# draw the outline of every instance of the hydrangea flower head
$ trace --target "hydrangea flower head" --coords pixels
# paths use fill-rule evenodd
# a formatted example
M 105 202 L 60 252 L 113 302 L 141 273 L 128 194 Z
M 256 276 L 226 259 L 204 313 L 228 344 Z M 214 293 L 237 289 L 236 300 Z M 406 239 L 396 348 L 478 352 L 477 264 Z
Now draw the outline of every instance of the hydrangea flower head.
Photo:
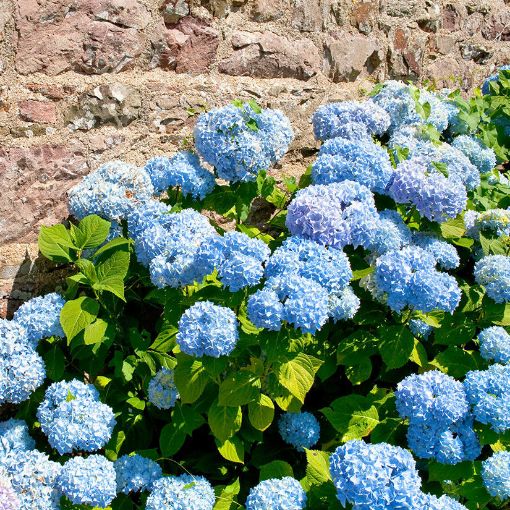
M 218 357 L 230 354 L 235 348 L 238 338 L 238 325 L 235 313 L 229 308 L 216 305 L 208 301 L 199 301 L 185 311 L 178 324 L 177 342 L 182 352 L 197 357 L 207 356 Z
M 150 228 L 156 225 L 164 226 L 168 220 L 170 220 L 169 216 L 171 215 L 171 207 L 164 203 L 158 200 L 152 199 L 140 204 L 131 211 L 127 218 L 128 224 L 128 234 L 133 240 L 137 241 L 144 232 Z
M 136 454 L 131 456 L 125 455 L 115 461 L 114 466 L 116 474 L 117 488 L 117 492 L 127 494 L 131 492 L 137 492 L 147 490 L 151 490 L 155 481 L 162 477 L 162 469 L 157 462 Z
M 455 138 L 452 143 L 452 146 L 459 150 L 469 159 L 472 164 L 476 166 L 481 174 L 489 173 L 496 165 L 496 156 L 493 150 L 489 148 L 479 139 L 473 136 L 462 135 Z
M 420 501 L 419 508 L 423 510 L 467 510 L 467 507 L 466 507 L 454 499 L 446 495 L 444 495 L 438 498 L 436 496 L 428 494 L 424 494 L 422 500 Z
M 467 231 L 467 235 L 474 238 L 478 238 L 480 231 L 486 231 L 494 233 L 498 236 L 510 236 L 510 209 L 491 209 L 483 212 L 478 212 L 470 210 L 466 211 L 464 216 L 464 220 Z
M 0 319 L 0 356 L 5 357 L 25 351 L 30 346 L 29 335 L 25 327 L 15 321 L 3 319 Z
M 409 328 L 415 337 L 426 339 L 428 338 L 433 330 L 433 327 L 429 325 L 423 321 L 419 319 L 411 319 L 409 323 Z
M 13 488 L 11 483 L 4 470 L 0 470 L 0 508 L 3 510 L 20 510 L 20 502 L 16 493 Z
M 163 368 L 158 371 L 154 377 L 150 380 L 148 390 L 149 401 L 160 409 L 169 409 L 175 406 L 176 401 L 179 397 L 179 394 L 174 382 L 174 374 L 173 370 Z
M 340 293 L 331 295 L 329 302 L 329 314 L 332 320 L 335 322 L 343 320 L 347 320 L 353 318 L 360 306 L 360 300 L 356 295 L 350 286 L 346 286 Z
M 196 149 L 203 159 L 214 167 L 220 178 L 231 182 L 255 180 L 259 171 L 268 169 L 284 156 L 293 137 L 293 133 L 289 120 L 280 110 L 260 109 L 246 102 L 240 106 L 231 105 L 221 108 L 214 109 L 199 116 L 194 132 Z
M 412 237 L 413 244 L 422 248 L 426 251 L 433 255 L 439 267 L 446 270 L 456 269 L 460 263 L 460 259 L 456 248 L 451 244 L 438 238 L 435 236 L 427 233 L 417 232 Z
M 482 471 L 481 473 L 484 484 L 488 492 L 493 496 L 498 497 L 503 500 L 510 498 L 510 451 L 500 451 L 495 453 L 489 458 L 482 462 Z
M 185 474 L 177 477 L 164 477 L 154 482 L 152 491 L 147 500 L 146 510 L 212 510 L 215 503 L 215 496 L 214 491 L 209 482 L 204 477 Z
M 108 506 L 116 496 L 117 492 L 116 479 L 116 473 L 114 468 L 114 464 L 101 455 L 92 455 L 86 458 L 84 457 L 74 457 L 67 461 L 63 466 L 57 480 L 57 485 L 61 492 L 74 504 L 82 504 L 104 508 Z
M 277 293 L 273 290 L 264 288 L 251 295 L 248 300 L 247 309 L 249 319 L 257 328 L 265 328 L 272 331 L 280 331 L 282 323 L 284 306 L 280 301 Z
M 398 211 L 387 209 L 379 213 L 378 227 L 374 235 L 371 244 L 365 247 L 379 255 L 392 250 L 399 250 L 405 246 L 411 244 L 412 236 L 410 229 L 404 222 Z
M 288 412 L 282 414 L 278 422 L 278 429 L 283 440 L 287 443 L 293 446 L 299 451 L 303 451 L 304 448 L 308 449 L 315 445 L 318 441 L 320 436 L 320 426 L 318 421 L 313 414 L 306 412 L 300 412 L 296 413 Z
M 58 293 L 51 293 L 43 296 L 33 298 L 21 305 L 19 309 L 14 314 L 13 320 L 25 328 L 31 343 L 36 346 L 39 340 L 53 336 L 65 337 L 60 322 L 60 313 L 66 301 Z
M 306 494 L 301 485 L 297 480 L 291 477 L 284 477 L 280 479 L 275 478 L 264 480 L 254 487 L 250 489 L 246 502 L 246 510 L 266 510 L 270 508 L 272 510 L 301 510 L 305 508 L 307 501 Z
M 496 73 L 488 77 L 484 82 L 481 88 L 483 94 L 485 95 L 490 94 L 490 83 L 499 79 L 499 72 L 503 71 L 507 71 L 510 70 L 510 65 L 504 65 L 499 67 Z
M 497 363 L 508 364 L 510 361 L 510 336 L 504 328 L 499 326 L 494 326 L 484 329 L 479 333 L 478 338 L 480 345 L 480 353 L 483 358 L 489 361 L 493 361 Z
M 460 302 L 461 296 L 461 291 L 455 278 L 445 273 L 437 271 L 416 271 L 411 278 L 408 299 L 408 303 L 411 308 L 421 311 L 425 313 L 435 310 L 443 310 L 452 314 Z
M 475 264 L 474 273 L 475 279 L 477 283 L 484 286 L 487 292 L 487 295 L 497 303 L 510 302 L 510 257 L 502 255 L 489 255 L 484 257 Z
M 11 452 L 34 450 L 35 446 L 35 442 L 31 436 L 30 436 L 27 424 L 22 420 L 12 418 L 8 420 L 0 423 L 0 455 L 6 455 Z
M 119 161 L 112 161 L 101 166 L 98 170 L 89 174 L 68 192 L 70 213 L 77 218 L 81 219 L 90 214 L 96 214 L 111 221 L 117 221 L 127 218 L 130 212 L 137 204 L 142 203 L 150 199 L 154 192 L 150 177 L 144 169 Z

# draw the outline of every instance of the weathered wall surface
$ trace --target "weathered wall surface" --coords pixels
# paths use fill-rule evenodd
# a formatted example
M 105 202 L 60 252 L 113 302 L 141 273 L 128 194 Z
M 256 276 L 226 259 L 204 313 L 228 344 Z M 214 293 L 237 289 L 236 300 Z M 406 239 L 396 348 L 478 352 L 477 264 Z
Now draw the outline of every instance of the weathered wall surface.
M 432 80 L 439 86 L 472 87 L 499 64 L 510 62 L 510 0 L 99 0 L 0 0 L 0 315 L 45 286 L 46 273 L 37 270 L 35 242 L 39 226 L 62 220 L 66 215 L 65 193 L 78 179 L 105 161 L 118 158 L 141 164 L 153 155 L 175 152 L 192 131 L 196 113 L 238 98 L 255 98 L 265 106 L 281 108 L 292 119 L 297 135 L 293 148 L 277 170 L 281 174 L 301 173 L 316 148 L 309 124 L 310 115 L 320 103 L 362 95 L 377 80 L 390 79 Z

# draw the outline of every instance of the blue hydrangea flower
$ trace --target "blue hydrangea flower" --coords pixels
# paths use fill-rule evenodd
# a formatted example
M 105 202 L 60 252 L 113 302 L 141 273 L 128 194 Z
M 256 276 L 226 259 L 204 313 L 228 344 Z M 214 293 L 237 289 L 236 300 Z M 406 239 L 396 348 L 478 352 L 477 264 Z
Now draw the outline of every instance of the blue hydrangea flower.
M 492 209 L 482 212 L 478 212 L 470 210 L 466 211 L 464 217 L 464 221 L 468 235 L 473 238 L 478 239 L 480 231 L 487 231 L 495 234 L 498 236 L 510 236 L 510 209 Z
M 421 338 L 426 340 L 432 332 L 434 328 L 423 321 L 418 319 L 411 319 L 409 323 L 409 328 L 415 337 Z
M 14 313 L 13 320 L 24 327 L 27 332 L 29 340 L 35 347 L 41 339 L 53 336 L 64 337 L 64 333 L 60 324 L 60 313 L 66 301 L 57 293 L 52 293 L 42 296 L 33 298 L 21 305 L 19 309 Z
M 438 427 L 447 427 L 451 424 L 459 421 L 467 416 L 469 409 L 467 398 L 462 383 L 441 372 L 436 370 L 418 374 L 412 374 L 399 383 L 395 393 L 397 410 L 402 418 L 409 418 L 411 423 L 433 424 Z
M 278 428 L 283 441 L 293 446 L 299 451 L 303 451 L 304 448 L 309 449 L 319 441 L 320 435 L 320 426 L 318 421 L 313 414 L 306 412 L 302 412 L 296 413 L 288 412 L 283 414 L 278 421 Z
M 264 480 L 254 487 L 250 489 L 245 505 L 247 510 L 301 510 L 305 508 L 307 501 L 306 494 L 301 485 L 297 480 L 291 477 L 284 477 L 280 479 L 275 478 Z
M 454 499 L 446 495 L 444 495 L 439 498 L 433 495 L 427 494 L 423 494 L 423 497 L 419 504 L 418 508 L 422 510 L 467 510 L 467 507 L 466 507 Z
M 238 340 L 238 322 L 235 314 L 231 309 L 216 305 L 208 301 L 202 301 L 196 303 L 185 311 L 178 324 L 177 342 L 182 352 L 197 357 L 207 356 L 218 357 L 230 354 L 234 349 Z
M 162 477 L 162 469 L 157 462 L 137 454 L 130 456 L 126 454 L 115 461 L 114 466 L 116 474 L 117 488 L 117 492 L 127 494 L 140 491 L 151 490 L 155 481 Z
M 430 137 L 425 125 L 419 124 L 404 125 L 392 133 L 387 145 L 391 149 L 396 162 L 400 162 L 415 157 L 417 157 L 425 161 L 432 161 L 437 157 L 438 151 L 437 145 L 431 141 Z
M 13 488 L 11 483 L 4 469 L 0 469 L 0 501 L 2 510 L 20 510 L 20 502 L 16 493 Z
M 158 479 L 153 485 L 153 489 L 147 500 L 146 510 L 212 510 L 215 503 L 215 496 L 214 491 L 209 482 L 204 477 L 185 474 L 177 477 L 166 477 Z
M 332 248 L 328 248 L 313 241 L 296 236 L 292 236 L 286 239 L 281 247 L 276 249 L 267 263 L 265 273 L 267 278 L 278 276 L 291 278 L 296 275 L 316 281 L 331 293 L 338 293 L 347 285 L 352 277 L 352 273 L 349 260 L 343 251 Z
M 13 452 L 4 456 L 0 456 L 0 466 L 4 468 L 15 492 L 21 505 L 16 510 L 60 510 L 60 493 L 56 487 L 56 481 L 61 469 L 60 464 L 49 460 L 48 456 L 36 450 L 30 451 L 21 451 Z
M 499 67 L 496 73 L 488 77 L 484 82 L 481 88 L 482 93 L 485 95 L 490 94 L 490 83 L 499 79 L 499 73 L 502 71 L 506 71 L 510 70 L 510 65 L 504 65 Z
M 474 273 L 475 279 L 477 283 L 484 286 L 489 297 L 493 299 L 496 303 L 501 303 L 510 301 L 510 257 L 502 255 L 489 255 L 484 257 L 475 264 Z
M 145 166 L 145 170 L 149 175 L 156 192 L 162 192 L 166 190 L 170 187 L 179 187 L 184 196 L 190 195 L 195 198 L 202 199 L 212 191 L 215 185 L 215 179 L 213 174 L 205 168 L 201 166 L 199 158 L 194 153 L 187 151 L 182 151 L 169 158 L 160 156 L 150 159 Z
M 6 455 L 11 452 L 34 450 L 35 446 L 35 442 L 31 436 L 30 436 L 27 424 L 22 420 L 12 418 L 6 421 L 0 423 L 0 455 Z
M 408 303 L 411 308 L 427 313 L 436 310 L 443 310 L 452 314 L 460 302 L 461 296 L 461 291 L 455 278 L 445 273 L 437 271 L 416 271 L 411 277 L 409 288 Z
M 331 295 L 329 302 L 329 314 L 332 320 L 335 322 L 343 320 L 347 320 L 353 318 L 360 306 L 360 300 L 356 295 L 350 286 L 346 286 L 340 293 Z
M 489 173 L 497 164 L 496 156 L 493 150 L 485 145 L 481 140 L 473 136 L 462 135 L 455 138 L 452 143 L 452 146 L 459 150 L 469 159 L 472 164 L 476 166 L 481 174 Z
M 247 103 L 239 107 L 232 105 L 212 110 L 199 116 L 194 132 L 196 149 L 202 158 L 214 167 L 220 178 L 231 182 L 255 180 L 259 171 L 268 169 L 284 156 L 293 138 L 293 132 L 289 121 L 283 113 L 277 110 L 265 109 L 258 112 Z
M 49 444 L 57 450 L 60 454 L 69 453 L 75 450 L 91 452 L 102 448 L 109 440 L 116 423 L 112 409 L 107 405 L 100 402 L 97 390 L 91 385 L 87 385 L 76 380 L 53 383 L 46 391 L 45 398 L 38 408 L 37 415 L 42 431 L 47 435 Z
M 495 453 L 489 458 L 482 462 L 482 471 L 481 473 L 484 484 L 487 490 L 492 496 L 497 497 L 503 500 L 510 498 L 510 451 L 500 451 Z
M 368 510 L 409 509 L 420 508 L 417 504 L 421 497 L 421 480 L 415 466 L 415 462 L 410 452 L 403 449 L 386 443 L 368 444 L 362 441 L 355 440 L 338 447 L 330 457 L 330 472 L 337 491 L 337 498 L 344 507 L 348 501 L 356 510 Z
M 353 181 L 345 181 L 326 185 L 315 185 L 299 190 L 288 208 L 286 224 L 292 235 L 303 237 L 334 248 L 342 248 L 347 245 L 351 244 L 356 247 L 370 244 L 377 229 L 378 219 L 373 196 L 369 189 Z
M 479 334 L 478 338 L 480 345 L 480 354 L 484 359 L 498 363 L 506 364 L 510 362 L 510 336 L 503 327 L 495 326 L 483 329 Z
M 346 138 L 345 133 L 345 126 L 356 126 L 358 135 L 355 139 L 370 138 L 364 134 L 369 134 L 380 135 L 384 134 L 388 129 L 390 125 L 390 118 L 387 112 L 372 101 L 369 100 L 364 102 L 350 101 L 345 101 L 323 105 L 317 109 L 313 115 L 312 120 L 314 134 L 317 139 L 323 141 L 334 138 Z
M 82 504 L 104 508 L 108 506 L 116 496 L 116 473 L 114 468 L 114 464 L 101 455 L 92 455 L 86 458 L 82 457 L 76 457 L 72 458 L 65 463 L 57 479 L 57 485 L 61 492 L 74 504 Z
M 163 368 L 158 371 L 154 377 L 150 380 L 148 390 L 149 401 L 160 409 L 169 409 L 175 406 L 176 401 L 179 397 L 179 394 L 174 382 L 174 374 L 173 370 Z
M 401 162 L 396 168 L 393 180 L 389 188 L 388 193 L 396 202 L 414 205 L 419 213 L 432 221 L 442 222 L 450 218 L 454 218 L 464 210 L 467 202 L 466 188 L 460 180 L 452 176 L 446 177 L 437 170 L 427 167 L 425 163 L 419 159 L 415 158 Z
M 280 301 L 277 293 L 273 290 L 264 288 L 249 297 L 247 305 L 247 312 L 250 320 L 257 328 L 265 328 L 272 331 L 278 331 L 281 329 L 281 325 L 283 318 L 283 305 Z
M 226 232 L 223 237 L 218 236 L 201 245 L 197 255 L 197 264 L 201 266 L 207 274 L 212 273 L 215 268 L 218 272 L 218 276 L 222 283 L 232 292 L 236 292 L 245 287 L 257 285 L 263 277 L 264 271 L 263 265 L 269 257 L 270 251 L 267 245 L 262 241 L 239 232 Z
M 380 212 L 379 217 L 378 225 L 373 237 L 372 241 L 366 248 L 380 255 L 392 250 L 398 250 L 410 244 L 412 239 L 411 231 L 397 211 L 388 209 Z
M 148 200 L 152 197 L 154 190 L 149 176 L 144 169 L 119 161 L 112 161 L 101 166 L 98 170 L 89 174 L 68 192 L 70 213 L 77 218 L 81 219 L 90 214 L 96 214 L 111 221 L 118 221 L 126 218 L 135 206 Z
M 464 382 L 464 386 L 468 401 L 472 406 L 475 419 L 481 423 L 490 425 L 497 432 L 504 432 L 510 429 L 510 393 L 507 391 L 510 386 L 510 365 L 502 365 L 496 364 L 490 366 L 487 370 L 481 371 L 471 371 L 467 373 Z
M 170 206 L 158 200 L 149 200 L 132 209 L 127 218 L 128 226 L 128 235 L 137 242 L 144 232 L 150 228 L 156 225 L 164 226 L 171 219 L 168 217 L 172 215 Z
M 14 321 L 4 319 L 0 319 L 0 357 L 6 357 L 13 354 L 20 353 L 30 347 L 29 335 L 25 327 Z
M 362 140 L 352 141 L 340 138 L 327 140 L 321 148 L 317 159 L 312 167 L 312 180 L 314 184 L 327 184 L 349 180 L 357 182 L 378 193 L 385 193 L 394 171 L 387 150 L 369 140 Z
M 456 269 L 460 263 L 460 259 L 456 248 L 449 243 L 438 238 L 431 234 L 419 232 L 413 235 L 412 240 L 413 244 L 422 248 L 434 257 L 439 267 L 446 270 Z

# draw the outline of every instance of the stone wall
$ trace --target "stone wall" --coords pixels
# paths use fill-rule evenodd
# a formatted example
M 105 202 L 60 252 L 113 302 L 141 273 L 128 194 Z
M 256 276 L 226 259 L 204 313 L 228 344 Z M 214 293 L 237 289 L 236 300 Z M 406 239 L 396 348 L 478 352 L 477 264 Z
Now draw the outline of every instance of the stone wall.
M 281 108 L 291 119 L 298 135 L 291 151 L 275 171 L 281 175 L 302 173 L 317 147 L 311 135 L 309 116 L 320 103 L 364 95 L 376 80 L 390 79 L 430 80 L 438 86 L 473 87 L 499 64 L 510 62 L 510 0 L 78 0 L 0 0 L 0 315 L 9 314 L 19 301 L 43 290 L 49 273 L 41 270 L 35 243 L 40 225 L 58 222 L 66 217 L 65 191 L 100 163 L 115 158 L 141 164 L 154 155 L 175 152 L 191 134 L 196 115 L 203 110 L 226 103 L 235 98 L 254 98 L 265 106 Z

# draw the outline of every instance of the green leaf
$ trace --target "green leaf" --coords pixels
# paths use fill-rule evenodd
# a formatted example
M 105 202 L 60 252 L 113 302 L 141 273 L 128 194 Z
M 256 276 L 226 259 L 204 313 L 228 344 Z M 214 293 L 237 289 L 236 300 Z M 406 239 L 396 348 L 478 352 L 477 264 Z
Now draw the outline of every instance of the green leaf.
M 262 113 L 262 109 L 255 100 L 251 99 L 247 101 L 247 103 L 256 114 L 260 114 Z
M 447 163 L 433 161 L 431 164 L 437 171 L 443 175 L 448 178 L 448 167 Z
M 240 430 L 242 422 L 242 411 L 240 406 L 236 407 L 231 407 L 219 405 L 217 398 L 209 408 L 208 415 L 208 423 L 214 436 L 220 441 L 222 442 L 233 436 L 236 432 Z
M 53 381 L 59 381 L 63 378 L 65 367 L 65 357 L 63 352 L 57 344 L 53 344 L 48 352 L 44 354 L 43 358 L 45 362 L 46 368 L 46 373 L 48 378 Z
M 98 302 L 88 297 L 79 297 L 79 298 L 66 302 L 61 311 L 60 317 L 60 321 L 65 334 L 69 345 L 72 339 L 82 331 L 97 318 L 100 306 Z
M 95 259 L 103 255 L 112 250 L 121 248 L 124 249 L 128 249 L 131 244 L 132 244 L 132 240 L 121 237 L 117 237 L 107 243 L 100 248 L 94 253 L 93 258 Z
M 219 452 L 223 458 L 232 462 L 244 464 L 244 446 L 242 442 L 239 437 L 233 435 L 233 437 L 223 442 L 216 440 L 216 444 Z
M 475 370 L 480 370 L 486 368 L 486 364 L 477 351 L 467 351 L 458 347 L 452 346 L 438 354 L 431 364 L 451 376 L 457 378 L 461 378 L 465 376 L 468 371 Z
M 96 267 L 96 271 L 100 284 L 112 278 L 123 280 L 127 274 L 129 267 L 130 255 L 126 245 L 123 245 L 113 251 L 111 250 L 104 252 L 97 260 Z
M 394 369 L 399 368 L 406 364 L 412 354 L 414 347 L 414 338 L 410 331 L 404 326 L 384 326 L 378 329 L 379 338 L 381 342 L 379 348 L 380 353 L 388 369 Z
M 108 323 L 101 318 L 97 318 L 94 322 L 88 325 L 84 330 L 84 343 L 87 345 L 91 345 L 100 343 L 105 340 L 105 334 L 108 327 Z
M 404 424 L 403 420 L 399 418 L 385 418 L 371 431 L 370 439 L 372 443 L 378 443 L 401 444 L 400 438 L 406 438 L 407 427 Z
M 180 395 L 180 399 L 182 403 L 193 403 L 201 396 L 209 380 L 209 377 L 201 362 L 190 357 L 179 357 L 177 365 L 174 372 L 175 383 Z
M 364 358 L 360 363 L 346 367 L 345 371 L 346 375 L 350 382 L 354 385 L 358 385 L 369 379 L 372 372 L 372 364 L 370 358 Z
M 76 249 L 69 232 L 64 225 L 59 224 L 48 227 L 42 226 L 39 234 L 38 243 L 40 252 L 47 258 L 55 262 L 70 262 L 74 259 L 71 250 Z
M 66 402 L 70 402 L 71 401 L 76 400 L 76 396 L 73 395 L 70 390 L 68 390 L 66 398 Z
M 218 485 L 214 487 L 216 497 L 216 501 L 214 505 L 213 510 L 231 510 L 233 507 L 235 497 L 240 491 L 240 485 L 238 477 L 233 483 L 227 486 L 218 486 Z
M 337 360 L 338 364 L 347 365 L 356 365 L 365 361 L 368 357 L 377 353 L 378 339 L 373 335 L 367 331 L 359 328 L 358 330 L 339 342 L 337 350 Z
M 101 282 L 96 283 L 92 286 L 95 290 L 106 291 L 110 292 L 125 302 L 124 287 L 124 283 L 123 278 L 112 276 L 107 278 L 102 279 Z
M 164 426 L 161 431 L 159 440 L 160 448 L 163 456 L 169 458 L 179 451 L 185 442 L 186 435 L 183 421 L 175 421 L 173 420 Z
M 429 481 L 444 481 L 448 480 L 455 481 L 467 479 L 471 478 L 475 474 L 474 463 L 466 461 L 453 465 L 446 465 L 433 461 L 429 461 L 429 465 L 428 469 L 429 475 Z
M 251 425 L 256 429 L 260 431 L 266 430 L 271 424 L 274 418 L 275 411 L 274 404 L 270 398 L 264 394 L 260 394 L 258 400 L 248 404 L 248 415 Z
M 106 239 L 110 229 L 111 223 L 96 215 L 89 215 L 79 222 L 77 227 L 72 228 L 71 233 L 78 248 L 81 249 L 85 249 L 94 248 L 102 244 Z
M 331 481 L 331 477 L 329 469 L 329 456 L 328 452 L 313 450 L 309 450 L 305 449 L 307 462 L 306 473 L 307 480 L 310 485 L 319 485 L 326 482 Z
M 501 326 L 510 326 L 510 303 L 506 304 L 498 304 L 488 300 L 485 300 L 483 307 L 484 319 L 485 321 L 489 321 L 496 325 Z
M 263 481 L 268 479 L 277 478 L 279 479 L 288 476 L 293 477 L 294 475 L 293 469 L 291 465 L 284 461 L 279 460 L 275 460 L 261 466 L 259 476 L 259 481 Z
M 449 315 L 445 316 L 440 328 L 435 331 L 435 344 L 452 345 L 459 345 L 468 343 L 474 336 L 476 331 L 476 324 L 465 316 L 464 314 L 456 314 L 453 316 Z
M 457 239 L 463 237 L 466 231 L 464 222 L 463 218 L 459 216 L 459 217 L 449 220 L 441 224 L 440 227 L 441 235 L 446 239 Z
M 244 371 L 240 371 L 236 373 L 229 374 L 221 384 L 219 390 L 219 405 L 236 407 L 257 400 L 260 392 L 261 383 L 259 378 L 250 372 Z
M 294 358 L 277 366 L 278 382 L 285 388 L 296 398 L 303 404 L 308 392 L 312 387 L 316 373 L 320 366 L 323 362 L 304 353 L 298 353 Z

